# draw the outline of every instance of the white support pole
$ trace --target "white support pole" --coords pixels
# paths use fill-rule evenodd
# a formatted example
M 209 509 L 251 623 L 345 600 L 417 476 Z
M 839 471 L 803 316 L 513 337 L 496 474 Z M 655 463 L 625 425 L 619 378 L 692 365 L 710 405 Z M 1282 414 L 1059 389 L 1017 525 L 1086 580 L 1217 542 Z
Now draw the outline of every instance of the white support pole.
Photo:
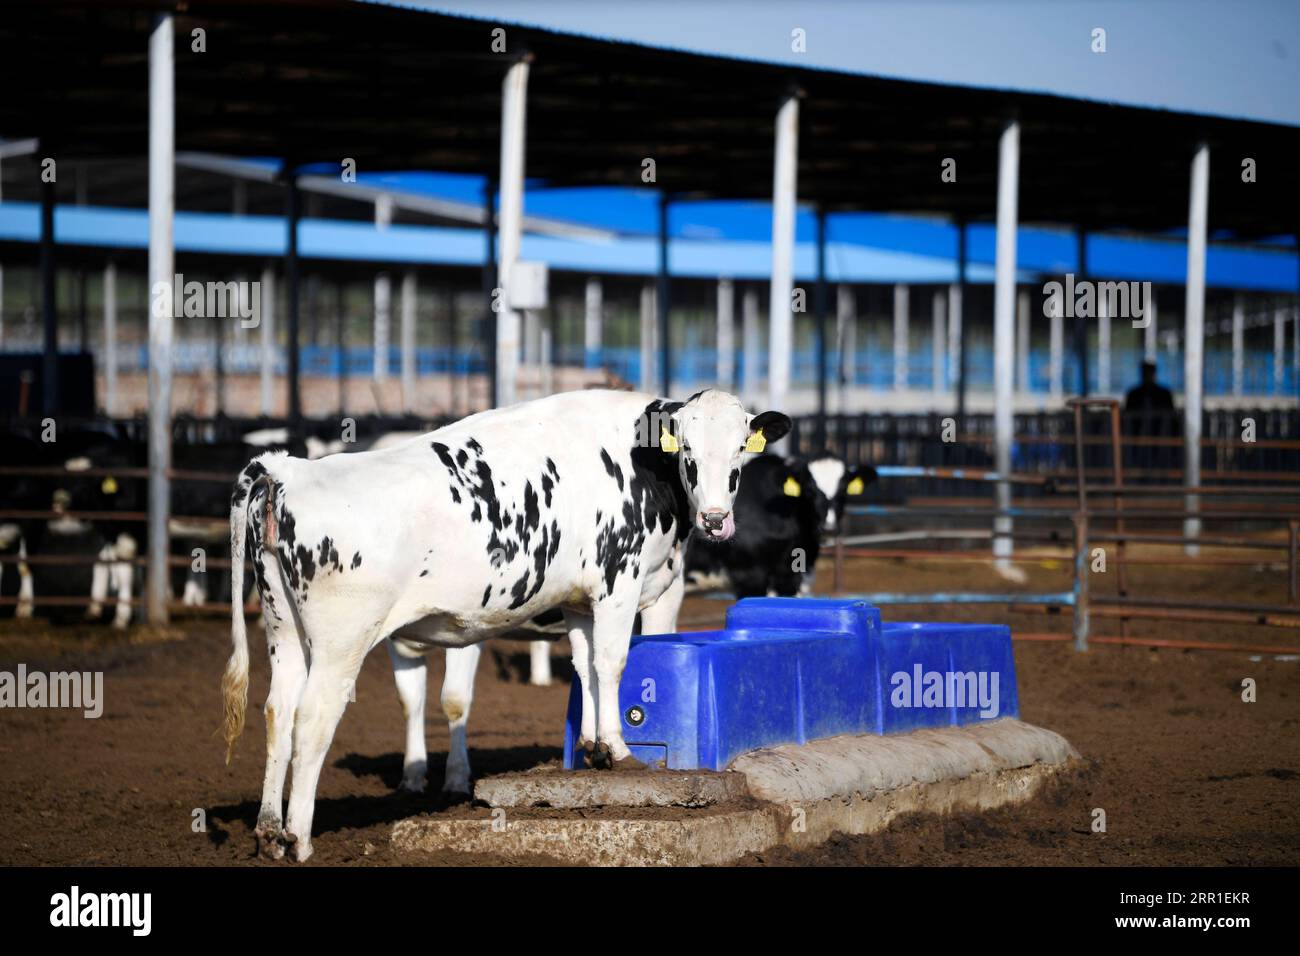
M 943 366 L 945 351 L 946 298 L 943 290 L 934 290 L 932 297 L 932 329 L 931 342 L 932 366 L 932 389 L 937 395 L 944 390 L 944 370 Z
M 892 346 L 893 368 L 893 390 L 902 391 L 908 387 L 909 332 L 910 290 L 906 284 L 895 284 L 893 291 L 893 337 Z
M 716 333 L 717 363 L 716 376 L 718 387 L 730 391 L 735 385 L 735 336 L 734 313 L 734 286 L 732 280 L 723 278 L 718 280 L 717 291 L 717 326 Z
M 1109 309 L 1108 296 L 1099 293 L 1097 297 L 1098 331 L 1098 393 L 1103 396 L 1109 394 L 1111 390 L 1112 354 L 1111 335 L 1112 327 Z
M 499 187 L 498 244 L 498 284 L 504 291 L 502 306 L 497 315 L 496 365 L 497 371 L 497 391 L 495 402 L 498 407 L 516 402 L 520 339 L 520 315 L 510 305 L 510 285 L 513 268 L 519 257 L 522 232 L 526 126 L 526 103 L 529 62 L 524 58 L 510 66 L 503 82 Z
M 1011 472 L 1011 446 L 1013 438 L 1014 316 L 1016 284 L 1019 151 L 1019 124 L 1011 120 L 1005 126 L 1000 138 L 997 195 L 997 218 L 994 303 L 995 469 L 1004 474 Z M 1009 516 L 995 519 L 994 555 L 999 558 L 1009 557 L 1013 550 L 1011 538 L 1012 522 Z M 1000 481 L 997 486 L 997 505 L 1000 510 L 1010 509 L 1011 501 L 1011 485 Z
M 1184 350 L 1184 482 L 1187 487 L 1200 486 L 1200 445 L 1202 430 L 1203 365 L 1206 250 L 1208 219 L 1209 168 L 1209 146 L 1201 143 L 1192 159 L 1190 183 Z M 1201 526 L 1200 517 L 1189 517 L 1184 520 L 1184 538 L 1199 538 Z M 1199 497 L 1189 494 L 1185 499 L 1185 512 L 1199 511 Z M 1199 545 L 1189 544 L 1185 550 L 1190 557 L 1199 554 Z
M 404 411 L 409 412 L 414 411 L 417 405 L 416 388 L 416 311 L 418 290 L 415 273 L 409 270 L 403 276 L 401 290 L 400 321 L 400 366 L 402 405 Z
M 148 265 L 151 295 L 154 299 L 165 290 L 168 300 L 166 307 L 149 309 L 149 400 L 148 569 L 145 604 L 150 624 L 166 624 L 168 619 L 169 551 L 168 521 L 169 517 L 172 422 L 172 363 L 174 283 L 175 147 L 174 28 L 172 14 L 156 14 L 149 41 L 149 168 L 148 201 L 149 236 Z
M 1144 330 L 1144 344 L 1143 349 L 1144 361 L 1154 362 L 1157 358 L 1158 350 L 1157 323 L 1157 297 L 1154 284 L 1146 305 L 1148 323 Z
M 760 383 L 759 370 L 761 337 L 759 296 L 757 289 L 751 286 L 746 288 L 743 298 L 743 326 L 743 373 L 742 394 L 745 404 L 752 409 L 756 407 L 760 400 Z
M 259 328 L 260 336 L 260 408 L 262 416 L 271 416 L 274 411 L 274 365 L 276 337 L 275 332 L 275 316 L 276 304 L 275 273 L 269 265 L 264 268 L 260 282 L 260 289 L 262 297 Z
M 1016 365 L 1016 386 L 1021 392 L 1028 393 L 1030 389 L 1029 375 L 1030 341 L 1030 294 L 1028 289 L 1021 288 L 1017 297 Z
M 1237 293 L 1234 297 L 1232 319 L 1232 393 L 1235 398 L 1239 398 L 1243 395 L 1244 375 L 1244 301 L 1241 294 Z
M 1049 343 L 1049 393 L 1052 401 L 1060 401 L 1063 394 L 1063 351 L 1064 343 L 1063 310 L 1054 298 L 1049 305 L 1050 312 Z
M 837 289 L 837 299 L 836 312 L 837 334 L 836 338 L 839 357 L 836 380 L 838 400 L 837 413 L 844 415 L 849 407 L 848 395 L 856 381 L 856 296 L 852 286 L 840 285 Z
M 963 315 L 962 288 L 961 283 L 953 283 L 948 288 L 949 315 L 948 326 L 948 363 L 946 380 L 948 389 L 952 390 L 957 387 L 959 374 Z
M 771 409 L 782 410 L 787 403 L 791 376 L 793 325 L 792 304 L 796 201 L 799 103 L 796 96 L 790 94 L 782 104 L 777 114 L 775 129 L 772 235 L 772 264 L 769 309 L 769 341 L 768 404 Z
M 584 364 L 586 368 L 596 368 L 600 366 L 603 346 L 603 287 L 600 279 L 593 277 L 587 280 L 585 287 L 584 312 Z
M 656 354 L 657 324 L 656 291 L 654 283 L 646 282 L 641 291 L 639 317 L 640 347 L 640 375 L 638 387 L 641 391 L 654 393 L 656 389 L 655 360 Z
M 539 377 L 539 394 L 543 397 L 554 393 L 553 358 L 553 333 L 551 315 L 549 311 L 537 317 L 538 331 L 538 348 L 540 368 Z
M 104 360 L 105 378 L 105 411 L 110 417 L 118 414 L 117 401 L 117 375 L 118 371 L 117 334 L 116 267 L 114 263 L 110 262 L 104 266 L 103 279 Z
M 539 365 L 540 357 L 541 332 L 537 310 L 531 309 L 523 309 L 521 313 L 523 331 L 522 336 L 522 363 L 525 368 L 535 368 Z
M 375 225 L 378 230 L 385 230 L 391 225 L 394 211 L 394 199 L 389 193 L 380 193 L 375 197 L 374 206 L 374 213 Z
M 1279 304 L 1274 310 L 1273 323 L 1274 340 L 1273 345 L 1273 385 L 1272 392 L 1275 398 L 1282 396 L 1284 391 L 1285 318 L 1286 312 Z
M 391 279 L 387 273 L 381 273 L 376 276 L 374 284 L 374 318 L 372 334 L 373 338 L 373 378 L 376 383 L 386 383 L 389 373 L 389 355 L 391 316 Z

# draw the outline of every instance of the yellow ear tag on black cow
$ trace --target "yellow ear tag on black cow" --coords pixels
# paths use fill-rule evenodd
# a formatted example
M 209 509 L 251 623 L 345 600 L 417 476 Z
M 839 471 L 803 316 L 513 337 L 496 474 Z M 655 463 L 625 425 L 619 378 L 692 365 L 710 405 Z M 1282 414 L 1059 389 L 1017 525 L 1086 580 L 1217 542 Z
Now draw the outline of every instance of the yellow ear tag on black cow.
M 854 496 L 862 494 L 865 488 L 865 483 L 861 477 L 856 477 L 850 481 L 846 487 L 846 494 Z
M 101 490 L 103 494 L 110 495 L 117 493 L 118 487 L 116 480 L 111 476 L 106 476 L 101 485 Z
M 784 494 L 791 497 L 799 497 L 801 494 L 801 487 L 797 481 L 792 477 L 788 477 L 785 481 L 783 489 Z
M 660 444 L 661 450 L 666 453 L 675 453 L 679 451 L 679 444 L 676 438 L 666 429 L 661 429 Z
M 764 451 L 766 444 L 766 440 L 761 430 L 752 433 L 747 440 L 745 447 L 745 452 L 757 454 Z

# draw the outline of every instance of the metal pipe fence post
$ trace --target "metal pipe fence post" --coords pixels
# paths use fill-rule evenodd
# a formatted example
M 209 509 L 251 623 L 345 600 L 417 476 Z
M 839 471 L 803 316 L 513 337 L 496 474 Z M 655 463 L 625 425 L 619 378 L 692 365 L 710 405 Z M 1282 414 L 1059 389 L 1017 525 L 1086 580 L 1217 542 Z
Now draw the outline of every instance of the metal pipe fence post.
M 1292 519 L 1289 523 L 1288 568 L 1288 592 L 1289 602 L 1294 605 L 1298 603 L 1297 582 L 1297 549 L 1300 542 L 1300 522 Z
M 1088 516 L 1085 509 L 1081 511 L 1074 516 L 1075 536 L 1075 565 L 1073 625 L 1074 650 L 1081 652 L 1088 651 L 1089 616 Z
M 1116 490 L 1113 500 L 1113 506 L 1117 515 L 1115 525 L 1116 534 L 1118 538 L 1116 549 L 1116 563 L 1118 592 L 1121 598 L 1127 597 L 1125 558 L 1124 521 L 1122 516 L 1123 508 L 1123 496 L 1120 490 L 1123 486 L 1122 443 L 1120 408 L 1118 402 L 1111 401 L 1110 405 L 1113 484 Z M 1120 637 L 1126 637 L 1127 619 L 1121 615 L 1119 619 Z

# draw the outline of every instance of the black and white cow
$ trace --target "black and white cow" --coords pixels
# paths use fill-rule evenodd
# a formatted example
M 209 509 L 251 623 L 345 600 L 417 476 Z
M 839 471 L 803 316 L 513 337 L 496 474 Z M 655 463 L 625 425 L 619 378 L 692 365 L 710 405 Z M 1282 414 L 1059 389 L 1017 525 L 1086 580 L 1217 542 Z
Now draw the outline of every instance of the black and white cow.
M 824 451 L 806 458 L 806 466 L 816 488 L 828 501 L 822 528 L 828 534 L 838 533 L 843 518 L 845 507 L 850 503 L 849 499 L 863 494 L 865 488 L 878 479 L 877 471 L 869 465 L 851 466 L 844 459 L 829 451 Z
M 33 612 L 33 581 L 25 559 L 32 551 L 44 531 L 44 520 L 27 517 L 0 519 L 0 594 L 16 597 L 15 616 L 30 617 Z M 0 502 L 6 510 L 33 512 L 47 511 L 50 507 L 51 495 L 49 479 L 28 475 L 0 475 Z M 30 435 L 17 431 L 0 432 L 0 460 L 5 466 L 14 468 L 37 467 L 47 464 L 42 444 Z
M 111 425 L 90 425 L 35 437 L 14 431 L 0 440 L 0 457 L 6 464 L 37 469 L 61 469 L 61 474 L 5 478 L 0 484 L 0 498 L 11 507 L 38 512 L 53 512 L 53 517 L 28 518 L 0 525 L 0 561 L 17 550 L 20 585 L 16 616 L 31 616 L 42 595 L 91 594 L 91 601 L 84 615 L 89 619 L 100 619 L 111 589 L 118 599 L 113 624 L 124 629 L 130 621 L 134 581 L 134 563 L 138 550 L 138 522 L 113 517 L 113 513 L 144 510 L 144 482 L 130 473 L 144 463 L 143 451 Z M 94 555 L 94 564 L 69 563 L 56 565 L 20 560 L 27 557 L 74 557 Z
M 478 643 L 557 606 L 564 610 L 583 699 L 581 738 L 592 767 L 624 768 L 637 765 L 622 736 L 617 694 L 635 616 L 642 611 L 644 630 L 671 630 L 682 592 L 685 541 L 693 531 L 717 540 L 729 539 L 737 527 L 732 507 L 744 458 L 787 433 L 791 421 L 777 411 L 751 416 L 733 395 L 709 389 L 679 403 L 626 391 L 571 392 L 480 414 L 386 449 L 309 461 L 275 453 L 258 456 L 240 475 L 231 500 L 232 594 L 241 593 L 246 542 L 261 598 L 273 673 L 265 708 L 268 733 L 266 773 L 256 833 L 261 854 L 308 858 L 315 790 L 324 758 L 365 655 L 387 637 L 393 640 L 404 702 L 423 704 L 423 653 L 436 647 L 452 647 L 442 702 L 453 731 L 453 759 L 462 754 Z M 232 604 L 233 652 L 223 679 L 227 757 L 245 722 L 249 655 L 242 604 Z M 293 780 L 286 822 L 282 823 L 282 790 L 292 757 Z
M 738 532 L 727 542 L 692 541 L 687 558 L 688 574 L 701 583 L 730 587 L 737 598 L 771 595 L 790 596 L 810 592 L 823 535 L 837 532 L 848 498 L 860 495 L 877 476 L 870 466 L 855 468 L 827 452 L 807 460 L 766 454 L 749 462 L 742 471 L 734 507 Z

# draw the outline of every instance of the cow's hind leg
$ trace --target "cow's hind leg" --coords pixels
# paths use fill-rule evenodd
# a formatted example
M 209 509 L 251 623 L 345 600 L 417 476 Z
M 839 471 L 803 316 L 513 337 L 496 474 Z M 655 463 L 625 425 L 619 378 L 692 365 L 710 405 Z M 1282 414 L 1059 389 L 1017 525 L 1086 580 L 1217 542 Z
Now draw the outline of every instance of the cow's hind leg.
M 117 561 L 112 567 L 112 578 L 117 588 L 117 605 L 115 611 L 113 627 L 120 630 L 127 628 L 131 620 L 134 585 L 134 562 L 138 549 L 137 543 L 131 535 L 121 533 L 114 544 L 114 553 Z
M 406 724 L 406 733 L 402 780 L 398 789 L 419 793 L 425 790 L 427 768 L 427 757 L 425 737 L 425 706 L 427 686 L 427 669 L 424 649 L 410 645 L 398 639 L 389 638 L 386 642 L 393 668 L 398 694 Z
M 25 542 L 20 547 L 20 554 L 17 569 L 19 580 L 18 600 L 16 605 L 15 618 L 32 618 L 34 614 L 34 593 L 33 578 L 29 567 L 26 561 L 26 551 Z
M 309 671 L 298 704 L 293 730 L 292 784 L 284 837 L 291 858 L 301 863 L 312 854 L 311 831 L 319 775 L 330 744 L 347 704 L 355 696 L 355 683 L 365 654 L 374 644 L 368 640 L 362 641 L 351 651 L 341 648 L 331 649 L 332 653 L 324 653 L 320 641 L 314 640 Z
M 259 855 L 269 859 L 281 859 L 284 855 L 283 830 L 283 789 L 292 754 L 294 727 L 298 705 L 307 678 L 308 668 L 303 639 L 289 605 L 289 600 L 276 574 L 266 576 L 268 599 L 262 602 L 264 622 L 271 668 L 270 686 L 264 709 L 267 739 L 263 792 L 255 831 Z
M 97 556 L 97 560 L 92 569 L 92 579 L 90 597 L 90 602 L 84 614 L 84 618 L 89 621 L 97 621 L 102 617 L 103 607 L 109 591 L 111 582 L 111 567 L 108 562 L 113 558 L 111 545 L 104 545 Z
M 544 640 L 535 640 L 530 642 L 530 670 L 529 683 L 538 686 L 549 686 L 552 681 L 551 662 L 550 664 L 551 642 Z
M 466 729 L 473 698 L 474 681 L 482 645 L 474 644 L 463 647 L 447 649 L 444 681 L 441 696 L 441 706 L 449 722 L 450 744 L 444 777 L 443 792 L 452 795 L 469 795 L 471 771 L 467 746 Z

